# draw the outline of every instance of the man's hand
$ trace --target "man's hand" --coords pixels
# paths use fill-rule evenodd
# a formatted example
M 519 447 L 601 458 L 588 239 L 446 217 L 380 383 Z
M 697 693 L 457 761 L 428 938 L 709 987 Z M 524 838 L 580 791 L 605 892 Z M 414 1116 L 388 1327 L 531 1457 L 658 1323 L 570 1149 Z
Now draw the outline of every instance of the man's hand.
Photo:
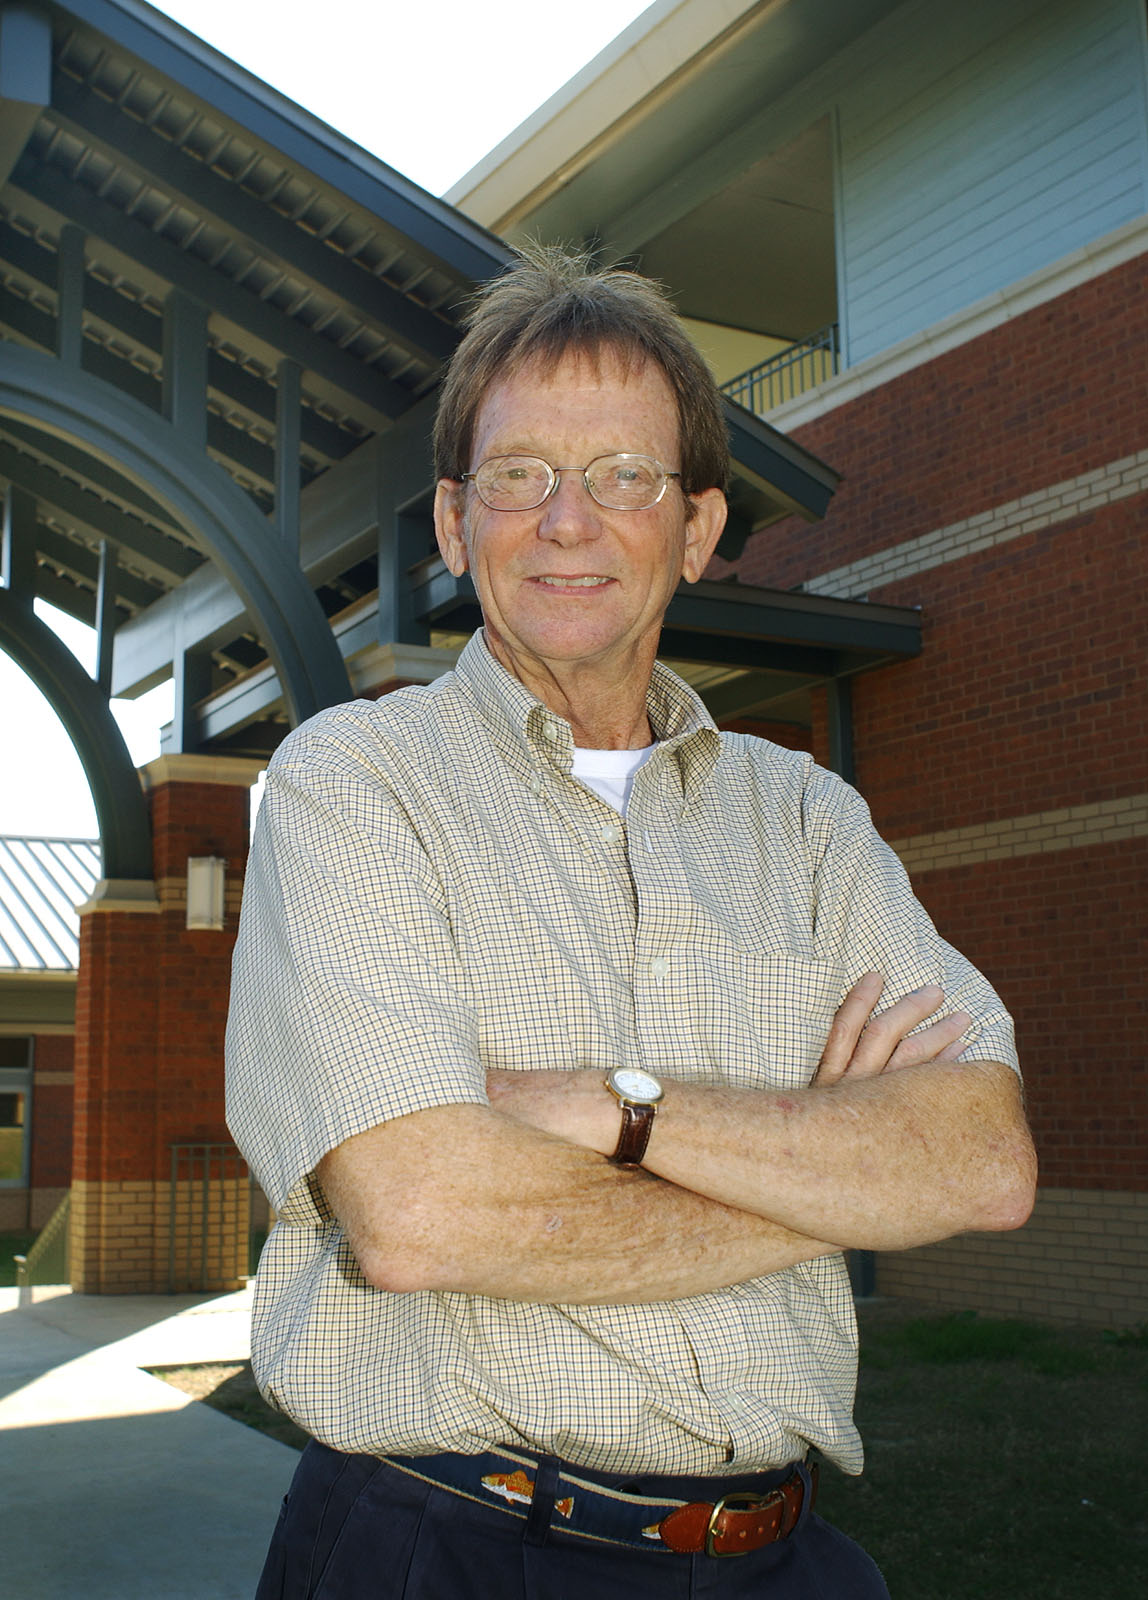
M 903 1249 L 970 1230 L 1004 1230 L 1021 1225 L 1031 1208 L 1036 1170 L 1016 1076 L 1005 1064 L 959 1060 L 969 1017 L 959 1012 L 912 1034 L 945 1003 L 941 988 L 928 985 L 876 1015 L 884 978 L 871 972 L 854 985 L 837 1012 L 815 1079 L 804 1090 L 735 1089 L 663 1076 L 664 1095 L 642 1166 L 670 1183 L 814 1238 L 856 1248 Z M 492 1104 L 503 1115 L 604 1157 L 612 1153 L 620 1131 L 617 1105 L 603 1088 L 601 1072 L 524 1072 L 493 1073 L 488 1081 Z
M 958 1058 L 971 1017 L 960 1010 L 913 1035 L 911 1031 L 942 1007 L 945 998 L 941 987 L 932 984 L 907 996 L 878 1015 L 874 1014 L 884 988 L 884 976 L 870 971 L 851 988 L 836 1013 L 812 1084 L 820 1088 L 845 1080 L 878 1076 L 883 1071 Z M 498 1070 L 487 1073 L 487 1087 L 491 1105 L 502 1113 L 539 1130 L 609 1155 L 616 1145 L 618 1130 L 617 1102 L 600 1092 L 601 1073 L 542 1070 Z
M 884 988 L 884 978 L 878 971 L 865 974 L 847 994 L 835 1016 L 813 1083 L 820 1088 L 847 1078 L 861 1078 L 927 1062 L 956 1060 L 961 1053 L 963 1036 L 972 1019 L 967 1012 L 958 1011 L 913 1035 L 911 1031 L 942 1007 L 945 997 L 940 985 L 928 985 L 906 996 L 878 1016 L 873 1015 Z

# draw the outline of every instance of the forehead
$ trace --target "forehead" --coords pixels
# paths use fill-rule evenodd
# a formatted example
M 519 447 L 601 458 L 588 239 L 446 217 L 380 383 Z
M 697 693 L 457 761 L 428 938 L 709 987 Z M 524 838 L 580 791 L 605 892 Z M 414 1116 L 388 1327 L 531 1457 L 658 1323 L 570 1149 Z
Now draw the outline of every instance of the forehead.
M 536 358 L 490 385 L 476 415 L 472 465 L 492 454 L 523 450 L 544 454 L 572 450 L 591 453 L 561 464 L 584 465 L 593 455 L 623 450 L 652 454 L 669 466 L 677 466 L 678 414 L 675 396 L 661 367 L 651 360 L 625 359 L 611 348 L 591 353 L 568 352 L 555 362 Z

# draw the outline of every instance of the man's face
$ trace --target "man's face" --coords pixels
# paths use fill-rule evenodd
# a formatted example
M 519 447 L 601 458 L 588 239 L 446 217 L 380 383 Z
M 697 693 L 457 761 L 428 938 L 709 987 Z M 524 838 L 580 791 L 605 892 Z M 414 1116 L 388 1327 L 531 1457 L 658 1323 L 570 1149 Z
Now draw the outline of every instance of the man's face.
M 530 511 L 496 511 L 483 505 L 472 485 L 439 484 L 435 523 L 443 559 L 455 575 L 470 570 L 481 603 L 488 641 L 495 654 L 520 676 L 576 664 L 625 665 L 654 659 L 663 613 L 681 578 L 699 579 L 724 524 L 725 498 L 715 488 L 693 498 L 697 513 L 687 522 L 687 502 L 674 478 L 657 504 L 640 511 L 603 509 L 590 495 L 579 472 L 564 472 L 552 496 Z M 667 379 L 653 362 L 627 370 L 608 348 L 597 364 L 573 353 L 548 370 L 533 364 L 489 389 L 478 414 L 470 470 L 494 455 L 538 455 L 555 468 L 582 468 L 600 456 L 626 451 L 651 456 L 669 470 L 680 469 L 677 407 Z

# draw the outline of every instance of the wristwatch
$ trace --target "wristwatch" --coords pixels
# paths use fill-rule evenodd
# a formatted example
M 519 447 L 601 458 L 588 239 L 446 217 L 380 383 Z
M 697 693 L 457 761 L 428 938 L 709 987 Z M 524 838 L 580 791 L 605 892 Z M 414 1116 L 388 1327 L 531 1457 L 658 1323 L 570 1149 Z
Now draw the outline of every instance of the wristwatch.
M 618 1144 L 610 1160 L 613 1164 L 626 1167 L 640 1167 L 644 1157 L 658 1105 L 663 1097 L 662 1085 L 651 1075 L 637 1068 L 614 1068 L 606 1077 L 605 1086 L 618 1100 L 623 1116 Z

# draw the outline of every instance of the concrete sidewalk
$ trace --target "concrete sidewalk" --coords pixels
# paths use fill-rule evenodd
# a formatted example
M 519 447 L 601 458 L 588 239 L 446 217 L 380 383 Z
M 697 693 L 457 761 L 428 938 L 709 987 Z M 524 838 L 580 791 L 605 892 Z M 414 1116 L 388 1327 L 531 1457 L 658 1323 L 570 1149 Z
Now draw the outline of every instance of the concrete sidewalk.
M 247 1359 L 251 1293 L 222 1296 L 83 1296 L 42 1288 L 33 1307 L 18 1309 L 15 1290 L 0 1291 L 0 1587 L 7 1600 L 251 1600 L 278 1507 L 298 1460 L 297 1452 L 187 1397 L 140 1368 Z

